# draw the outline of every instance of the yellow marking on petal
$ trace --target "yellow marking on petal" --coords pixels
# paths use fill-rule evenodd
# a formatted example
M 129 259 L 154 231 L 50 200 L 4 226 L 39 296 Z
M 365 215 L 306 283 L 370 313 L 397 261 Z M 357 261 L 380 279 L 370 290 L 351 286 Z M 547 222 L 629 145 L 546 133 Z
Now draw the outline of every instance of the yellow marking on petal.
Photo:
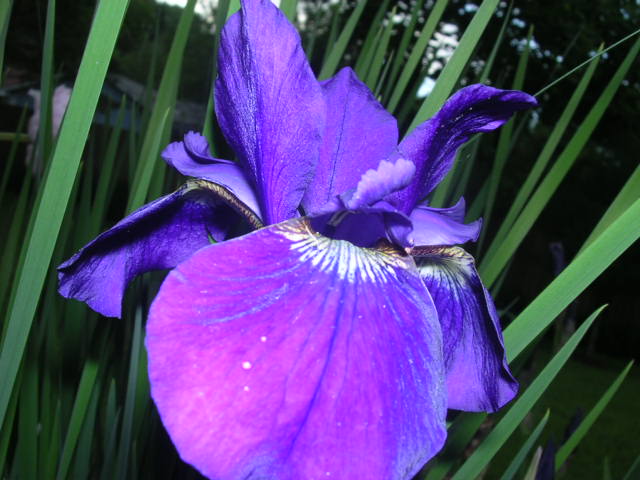
M 350 282 L 360 281 L 379 282 L 386 283 L 389 278 L 396 278 L 396 268 L 408 269 L 413 267 L 412 259 L 388 243 L 384 242 L 373 248 L 365 248 L 359 247 L 345 240 L 335 240 L 322 235 L 314 230 L 307 219 L 298 219 L 281 224 L 276 232 L 293 242 L 290 248 L 301 254 L 300 260 L 310 262 L 322 272 L 333 272 L 341 279 L 345 279 Z
M 221 185 L 201 179 L 193 179 L 187 181 L 181 188 L 184 195 L 193 192 L 203 194 L 207 192 L 213 193 L 216 199 L 222 201 L 228 205 L 234 210 L 245 218 L 250 225 L 256 229 L 264 227 L 263 223 L 253 210 L 251 209 L 228 189 Z M 208 196 L 203 198 L 205 202 L 209 200 Z

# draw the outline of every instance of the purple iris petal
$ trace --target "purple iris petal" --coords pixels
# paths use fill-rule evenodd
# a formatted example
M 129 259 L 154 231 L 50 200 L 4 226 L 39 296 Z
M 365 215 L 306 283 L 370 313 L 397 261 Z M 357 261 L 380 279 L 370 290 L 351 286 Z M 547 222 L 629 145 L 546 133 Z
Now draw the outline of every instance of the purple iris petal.
M 333 200 L 335 196 L 355 187 L 362 174 L 369 169 L 375 169 L 380 161 L 388 157 L 397 145 L 398 135 L 396 121 L 375 98 L 367 86 L 361 82 L 350 68 L 345 67 L 334 77 L 322 83 L 322 87 L 327 106 L 327 119 L 318 165 L 314 179 L 305 194 L 303 206 L 308 214 L 313 214 L 327 210 L 322 207 Z
M 59 291 L 62 296 L 86 302 L 91 308 L 105 316 L 120 317 L 122 298 L 127 285 L 135 276 L 149 271 L 172 268 L 187 258 L 197 250 L 210 244 L 209 236 L 219 241 L 224 239 L 226 230 L 233 220 L 234 213 L 227 205 L 222 203 L 214 192 L 203 186 L 205 182 L 191 181 L 177 191 L 142 207 L 96 238 L 71 258 L 58 267 Z
M 482 225 L 481 219 L 468 224 L 464 224 L 464 216 L 465 206 L 464 199 L 461 198 L 455 206 L 448 208 L 436 208 L 423 205 L 418 205 L 409 216 L 413 224 L 412 241 L 413 245 L 452 245 L 461 244 L 471 241 L 476 241 L 480 232 Z
M 152 394 L 164 423 L 182 457 L 209 477 L 221 480 L 272 478 L 283 480 L 323 478 L 360 478 L 370 480 L 408 480 L 443 446 L 446 404 L 441 353 L 441 333 L 432 303 L 411 259 L 390 248 L 372 250 L 358 248 L 347 242 L 327 238 L 313 232 L 306 219 L 295 219 L 201 250 L 169 274 L 151 308 L 146 337 Z
M 241 168 L 232 162 L 211 157 L 208 152 L 209 145 L 205 137 L 195 132 L 189 132 L 184 137 L 184 141 L 170 143 L 161 154 L 162 158 L 170 165 L 186 176 L 204 179 L 223 186 L 249 208 L 258 218 L 262 219 L 259 203 L 253 189 Z
M 209 152 L 209 144 L 205 136 L 193 131 L 190 131 L 184 135 L 184 146 L 190 157 L 196 161 L 204 164 L 213 162 L 224 163 L 234 163 L 228 160 L 214 159 Z
M 372 247 L 376 245 L 382 240 L 404 247 L 408 247 L 414 245 L 408 240 L 413 228 L 411 220 L 404 214 L 388 203 L 381 201 L 370 207 L 362 207 L 355 211 L 338 211 L 312 218 L 311 222 L 315 230 L 334 239 L 345 240 L 359 247 Z
M 443 333 L 444 355 L 447 380 L 448 408 L 469 411 L 496 411 L 516 395 L 518 386 L 509 369 L 506 359 L 500 323 L 492 299 L 482 284 L 474 265 L 474 259 L 460 247 L 423 247 L 412 251 L 422 277 L 436 305 Z
M 346 208 L 350 210 L 354 210 L 373 205 L 377 202 L 382 200 L 390 194 L 403 188 L 409 184 L 415 173 L 415 165 L 410 161 L 399 157 L 395 162 L 383 160 L 379 164 L 376 169 L 367 170 L 362 176 L 354 190 L 346 194 L 341 196 Z
M 406 213 L 410 212 L 416 204 L 429 194 L 448 172 L 454 160 L 457 149 L 474 134 L 494 130 L 506 122 L 514 113 L 537 105 L 535 98 L 520 91 L 501 90 L 479 84 L 475 84 L 462 89 L 452 96 L 433 117 L 419 126 L 404 139 L 398 147 L 398 155 L 414 162 L 417 170 L 412 182 L 407 188 L 394 194 L 392 203 Z
M 223 132 L 257 187 L 263 217 L 268 224 L 275 223 L 294 217 L 305 190 L 313 178 L 318 158 L 326 108 L 321 89 L 303 52 L 298 34 L 282 13 L 268 0 L 244 0 L 241 11 L 230 18 L 222 32 L 219 56 L 219 74 L 215 90 L 217 116 Z

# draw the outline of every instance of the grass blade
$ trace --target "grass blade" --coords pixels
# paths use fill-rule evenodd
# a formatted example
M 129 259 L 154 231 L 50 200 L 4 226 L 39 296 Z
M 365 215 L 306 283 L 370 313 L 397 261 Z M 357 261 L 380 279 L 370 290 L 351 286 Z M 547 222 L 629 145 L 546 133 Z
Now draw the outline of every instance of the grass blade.
M 417 41 L 413 48 L 398 80 L 387 106 L 390 111 L 395 113 L 399 103 L 403 96 L 409 82 L 421 60 L 428 45 L 428 42 L 432 36 L 441 18 L 445 8 L 448 4 L 448 0 L 437 0 L 431 10 L 424 27 L 421 32 Z
M 587 433 L 593 424 L 604 410 L 612 398 L 619 388 L 629 372 L 634 362 L 632 360 L 620 374 L 611 385 L 590 411 L 570 437 L 560 448 L 556 454 L 555 463 L 555 470 L 557 472 Z
M 608 226 L 636 200 L 640 197 L 640 164 L 634 171 L 598 223 L 582 246 L 579 253 L 592 243 L 594 239 L 598 237 Z
M 502 45 L 502 42 L 506 29 L 510 22 L 513 8 L 513 0 L 509 4 L 508 8 L 506 12 L 499 32 L 493 47 L 487 60 L 480 77 L 477 83 L 487 83 L 500 46 Z M 530 48 L 528 44 L 526 48 Z
M 160 150 L 168 140 L 163 134 L 168 125 L 173 124 L 173 111 L 171 107 L 175 104 L 180 76 L 182 61 L 194 15 L 196 0 L 189 0 L 182 12 L 163 72 L 155 103 L 148 124 L 142 146 L 127 207 L 127 213 L 131 212 L 142 205 L 146 199 L 154 166 L 159 156 Z
M 203 134 L 209 141 L 210 148 L 215 151 L 215 144 L 213 136 L 214 114 L 214 95 L 215 79 L 217 76 L 217 64 L 218 50 L 220 39 L 220 35 L 225 21 L 228 17 L 228 13 L 230 8 L 230 0 L 220 0 L 215 15 L 215 32 L 212 55 L 213 59 L 211 82 L 211 86 L 208 97 L 203 128 Z
M 4 53 L 11 12 L 13 4 L 13 0 L 8 0 L 0 3 L 0 85 L 2 85 L 3 81 L 2 75 L 4 74 Z
M 92 224 L 90 235 L 91 239 L 98 234 L 104 222 L 106 207 L 108 203 L 109 193 L 114 182 L 113 178 L 115 161 L 119 145 L 122 127 L 126 111 L 126 97 L 123 96 L 113 130 L 112 130 L 103 160 L 100 165 L 100 172 L 98 184 L 93 202 L 92 215 L 91 214 Z
M 331 51 L 325 62 L 324 62 L 318 78 L 321 80 L 328 78 L 334 74 L 348 44 L 361 15 L 367 3 L 367 0 L 360 0 L 349 17 L 344 27 L 335 44 L 331 46 Z
M 415 127 L 435 114 L 445 102 L 457 84 L 459 78 L 462 73 L 487 25 L 498 5 L 499 0 L 484 0 L 478 9 L 464 33 L 456 50 L 441 72 L 433 89 L 422 104 L 409 127 L 408 132 L 412 131 Z
M 365 78 L 371 64 L 373 56 L 375 52 L 375 48 L 379 40 L 383 30 L 383 20 L 387 12 L 387 8 L 390 0 L 383 0 L 379 4 L 376 14 L 368 27 L 368 31 L 357 59 L 354 67 L 353 68 L 359 78 Z
M 12 307 L 9 313 L 7 332 L 0 355 L 0 375 L 3 379 L 0 389 L 0 422 L 3 421 L 17 374 L 49 264 L 78 169 L 81 156 L 98 99 L 122 20 L 129 0 L 101 0 L 98 5 L 67 112 L 43 189 L 42 196 L 37 208 L 32 232 L 26 241 L 26 253 L 24 263 L 17 275 L 17 287 Z
M 507 214 L 485 255 L 482 263 L 490 263 L 495 250 L 502 242 L 514 223 L 546 168 L 550 159 L 566 130 L 588 86 L 599 62 L 595 61 L 589 65 L 556 124 L 542 150 L 537 158 L 533 167 L 520 189 Z
M 616 47 L 637 35 L 640 34 L 640 28 L 630 34 L 624 37 L 608 47 L 592 56 L 560 77 L 548 84 L 540 90 L 533 95 L 537 97 L 563 80 L 582 68 L 606 53 L 610 50 Z
M 631 466 L 627 473 L 626 473 L 624 478 L 621 480 L 634 480 L 640 477 L 640 455 L 639 455 Z
M 375 91 L 384 62 L 385 55 L 387 51 L 393 28 L 393 23 L 390 19 L 381 31 L 380 38 L 375 47 L 375 48 L 364 83 L 368 85 L 371 90 Z M 393 16 L 396 10 L 392 10 L 391 15 Z
M 46 17 L 46 23 L 44 39 L 43 55 L 41 67 L 40 113 L 36 153 L 32 160 L 32 167 L 35 167 L 34 171 L 40 175 L 46 165 L 50 154 L 52 143 L 52 108 L 53 84 L 54 40 L 55 22 L 56 0 L 49 0 Z
M 513 404 L 509 410 L 474 452 L 451 479 L 458 480 L 476 478 L 510 436 L 526 415 L 532 408 L 554 378 L 569 358 L 596 318 L 605 307 L 603 306 L 590 315 L 588 319 L 580 326 L 567 342 L 545 367 L 527 389 L 519 397 Z
M 297 0 L 281 0 L 279 9 L 283 12 L 290 22 L 294 22 L 296 18 Z
M 131 345 L 130 361 L 126 396 L 122 426 L 116 468 L 116 474 L 114 478 L 127 478 L 128 465 L 132 443 L 133 417 L 135 405 L 137 378 L 139 373 L 138 369 L 139 365 L 140 348 L 142 344 L 142 336 L 141 332 L 142 318 L 141 306 L 136 309 L 133 338 Z
M 143 204 L 149 191 L 153 174 L 158 164 L 158 156 L 161 144 L 166 136 L 168 127 L 173 109 L 172 107 L 168 107 L 158 122 L 154 121 L 154 128 L 148 130 L 148 134 L 145 140 L 151 150 L 147 155 L 142 156 L 136 172 L 137 179 L 134 184 L 130 192 L 129 201 L 128 214 Z
M 410 18 L 409 23 L 405 29 L 397 48 L 397 54 L 394 59 L 388 75 L 386 84 L 387 86 L 384 91 L 384 98 L 388 98 L 393 88 L 401 68 L 405 66 L 405 62 L 406 60 L 404 54 L 407 50 L 414 33 L 419 14 L 422 9 L 424 4 L 424 0 L 418 0 L 414 5 L 410 13 Z
M 16 450 L 14 456 L 14 468 L 17 467 L 19 472 L 18 478 L 37 479 L 37 437 L 39 417 L 38 398 L 39 384 L 38 379 L 39 375 L 37 361 L 34 354 L 35 349 L 31 348 L 25 360 L 24 373 L 21 385 L 18 412 L 18 432 Z
M 512 480 L 523 464 L 526 457 L 540 436 L 548 420 L 550 413 L 549 409 L 547 411 L 534 430 L 527 439 L 517 453 L 501 478 L 501 480 Z
M 84 364 L 83 370 L 76 395 L 65 439 L 56 477 L 57 480 L 66 479 L 71 462 L 84 421 L 97 377 L 98 369 L 98 364 L 94 361 L 90 360 L 86 360 Z
M 8 156 L 6 158 L 2 179 L 0 182 L 0 205 L 2 205 L 4 195 L 17 155 L 17 150 L 20 143 L 20 138 L 26 122 L 27 112 L 27 106 L 22 111 L 17 125 L 16 134 L 13 138 Z
M 440 480 L 444 478 L 451 469 L 462 457 L 463 453 L 471 439 L 484 421 L 487 415 L 486 413 L 463 413 L 456 418 L 448 429 L 447 443 L 443 452 L 439 454 L 437 463 L 431 467 L 424 477 L 424 480 Z
M 504 331 L 504 339 L 508 360 L 511 361 L 519 355 L 533 339 L 537 337 L 553 320 L 563 310 L 597 277 L 631 245 L 640 237 L 640 199 L 638 199 L 557 276 L 543 291 Z
M 535 480 L 537 476 L 539 464 L 542 457 L 543 451 L 542 447 L 538 447 L 535 452 L 528 469 L 523 478 L 523 480 Z
M 93 389 L 78 439 L 71 476 L 71 478 L 78 479 L 86 479 L 91 478 L 90 470 L 91 464 L 91 450 L 94 438 L 98 402 L 100 398 L 100 385 L 96 384 Z
M 496 252 L 489 263 L 480 264 L 480 273 L 486 285 L 491 286 L 525 237 L 581 152 L 610 103 L 613 97 L 636 57 L 640 48 L 640 38 L 635 43 L 600 96 L 543 181 L 521 213 L 503 242 L 497 247 Z
M 495 201 L 502 176 L 512 144 L 512 136 L 515 118 L 511 118 L 500 130 L 498 144 L 491 172 L 489 178 L 489 185 L 484 207 L 483 226 L 477 246 L 476 252 L 480 252 L 484 243 L 485 236 L 489 226 Z M 524 82 L 529 55 L 531 41 L 533 34 L 533 26 L 531 26 L 528 32 L 526 45 L 520 56 L 513 83 L 512 84 L 512 90 L 522 90 Z

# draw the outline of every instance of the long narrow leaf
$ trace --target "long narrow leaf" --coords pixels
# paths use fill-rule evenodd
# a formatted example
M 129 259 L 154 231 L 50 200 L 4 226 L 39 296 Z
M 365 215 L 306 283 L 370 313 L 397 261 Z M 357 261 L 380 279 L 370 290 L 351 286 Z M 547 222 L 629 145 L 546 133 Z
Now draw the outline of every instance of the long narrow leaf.
M 387 77 L 386 88 L 384 91 L 384 97 L 388 98 L 395 85 L 395 83 L 401 68 L 405 67 L 405 58 L 404 54 L 409 46 L 411 40 L 414 34 L 417 21 L 421 10 L 424 4 L 424 0 L 418 0 L 415 3 L 410 13 L 410 19 L 408 24 L 404 31 L 397 48 L 397 54 L 393 60 L 391 68 Z
M 635 460 L 627 472 L 622 480 L 634 480 L 640 477 L 640 454 Z
M 529 436 L 517 453 L 501 478 L 501 480 L 512 480 L 521 467 L 526 457 L 536 443 L 546 425 L 551 411 L 547 410 L 547 411 L 534 430 Z
M 638 199 L 557 276 L 543 291 L 504 331 L 505 348 L 509 362 L 517 357 L 553 320 L 567 306 L 632 244 L 640 237 L 640 199 Z
M 26 254 L 24 264 L 18 273 L 17 289 L 8 320 L 7 334 L 0 355 L 0 375 L 3 379 L 0 389 L 0 423 L 4 420 L 6 411 L 46 274 L 79 165 L 80 159 L 118 33 L 128 4 L 128 0 L 101 0 L 98 5 L 67 112 L 52 159 L 30 237 L 26 241 Z
M 477 246 L 477 252 L 481 251 L 492 215 L 495 201 L 502 176 L 512 144 L 512 136 L 515 118 L 512 118 L 501 128 L 496 152 L 492 168 L 489 177 L 489 185 L 483 213 L 483 228 Z M 512 86 L 512 90 L 522 90 L 529 56 L 531 40 L 533 36 L 533 25 L 528 30 L 526 45 L 520 56 Z
M 158 159 L 160 151 L 166 140 L 158 132 L 163 133 L 166 125 L 173 124 L 173 105 L 175 104 L 180 76 L 182 61 L 193 19 L 196 0 L 189 0 L 183 10 L 172 43 L 165 66 L 155 102 L 144 139 L 140 154 L 140 160 L 137 167 L 126 211 L 131 212 L 142 205 L 146 199 L 151 178 L 150 172 Z
M 130 448 L 132 444 L 133 416 L 135 404 L 137 378 L 139 374 L 139 355 L 140 347 L 142 343 L 141 338 L 142 313 L 140 307 L 137 307 L 135 316 L 134 331 L 132 339 L 125 405 L 116 469 L 116 474 L 114 478 L 123 478 L 127 477 L 127 469 L 130 456 Z
M 296 16 L 297 2 L 299 0 L 281 0 L 280 8 L 285 15 L 289 20 L 289 21 L 294 22 Z
M 582 421 L 578 427 L 564 444 L 560 448 L 556 454 L 555 463 L 555 470 L 557 472 L 587 433 L 593 424 L 604 410 L 612 398 L 619 388 L 629 372 L 634 362 L 632 360 L 623 370 L 606 391 Z
M 386 55 L 393 28 L 393 22 L 389 20 L 386 25 L 382 30 L 380 39 L 375 49 L 375 53 L 372 57 L 372 61 L 370 65 L 366 76 L 365 83 L 369 86 L 371 90 L 375 90 L 383 67 L 385 55 Z M 393 17 L 395 10 L 391 14 Z
M 593 242 L 608 226 L 636 200 L 640 197 L 640 165 L 638 165 L 634 171 L 598 223 L 582 246 L 580 252 Z
M 640 48 L 640 38 L 635 43 L 602 93 L 578 129 L 524 209 L 503 241 L 497 249 L 489 264 L 480 265 L 480 273 L 486 285 L 491 286 L 522 241 L 558 187 L 581 152 L 610 103 L 613 97 L 636 57 Z
M 395 112 L 400 101 L 403 97 L 408 84 L 421 60 L 428 45 L 428 42 L 432 36 L 442 16 L 444 10 L 448 3 L 448 0 L 437 0 L 432 8 L 425 24 L 416 43 L 413 48 L 399 78 L 398 82 L 395 86 L 388 104 L 388 110 Z
M 53 84 L 54 41 L 56 0 L 49 0 L 48 3 L 41 70 L 40 112 L 36 154 L 31 160 L 33 164 L 38 166 L 38 170 L 44 167 L 50 153 L 52 144 L 52 108 Z
M 488 464 L 498 450 L 508 439 L 518 425 L 535 404 L 569 358 L 596 318 L 605 307 L 603 306 L 590 315 L 588 319 L 580 326 L 567 342 L 540 373 L 527 389 L 518 397 L 509 410 L 453 477 L 452 480 L 458 480 L 476 478 L 484 467 Z
M 410 125 L 409 132 L 436 113 L 444 103 L 455 87 L 480 38 L 499 3 L 499 0 L 484 0 L 478 9 L 463 35 L 453 55 L 449 60 L 440 74 L 432 91 L 425 99 Z
M 67 476 L 73 454 L 77 446 L 77 443 L 93 391 L 98 371 L 98 365 L 95 361 L 87 360 L 84 365 L 82 374 L 76 395 L 72 412 L 56 477 L 57 480 L 64 480 Z
M 10 17 L 13 4 L 13 0 L 7 0 L 0 3 L 0 86 L 2 83 L 2 77 L 4 70 L 4 53 L 6 40 L 6 36 L 8 31 Z
M 324 63 L 318 77 L 322 80 L 328 78 L 334 74 L 354 31 L 360 17 L 367 3 L 367 0 L 360 0 L 349 17 L 342 31 L 335 44 L 331 46 L 331 52 Z
M 538 156 L 532 169 L 524 183 L 519 189 L 518 193 L 491 244 L 484 258 L 482 263 L 490 263 L 493 254 L 513 225 L 543 173 L 550 159 L 566 130 L 588 86 L 598 64 L 598 61 L 592 61 L 569 100 L 559 119 L 556 123 L 542 150 Z

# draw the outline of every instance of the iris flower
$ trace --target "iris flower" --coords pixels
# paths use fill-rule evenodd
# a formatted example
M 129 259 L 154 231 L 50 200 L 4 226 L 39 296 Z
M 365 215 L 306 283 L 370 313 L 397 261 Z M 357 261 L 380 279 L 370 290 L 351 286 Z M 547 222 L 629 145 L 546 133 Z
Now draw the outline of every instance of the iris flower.
M 218 122 L 239 163 L 212 158 L 205 137 L 192 132 L 166 148 L 162 158 L 191 180 L 174 193 L 145 205 L 83 248 L 59 268 L 60 294 L 83 301 L 105 316 L 120 316 L 123 291 L 133 277 L 149 270 L 171 269 L 149 311 L 146 335 L 152 395 L 163 422 L 181 457 L 211 479 L 409 479 L 442 448 L 446 436 L 445 419 L 447 409 L 494 412 L 514 397 L 518 388 L 506 362 L 500 325 L 493 302 L 476 272 L 473 258 L 458 245 L 477 239 L 480 223 L 463 224 L 464 202 L 446 209 L 432 208 L 423 201 L 450 169 L 458 148 L 472 135 L 496 129 L 518 111 L 536 105 L 530 95 L 474 84 L 455 93 L 435 116 L 418 127 L 399 143 L 396 121 L 348 67 L 322 83 L 314 77 L 294 28 L 268 0 L 243 0 L 241 11 L 231 17 L 222 32 L 215 100 Z M 235 227 L 241 219 L 247 234 Z

